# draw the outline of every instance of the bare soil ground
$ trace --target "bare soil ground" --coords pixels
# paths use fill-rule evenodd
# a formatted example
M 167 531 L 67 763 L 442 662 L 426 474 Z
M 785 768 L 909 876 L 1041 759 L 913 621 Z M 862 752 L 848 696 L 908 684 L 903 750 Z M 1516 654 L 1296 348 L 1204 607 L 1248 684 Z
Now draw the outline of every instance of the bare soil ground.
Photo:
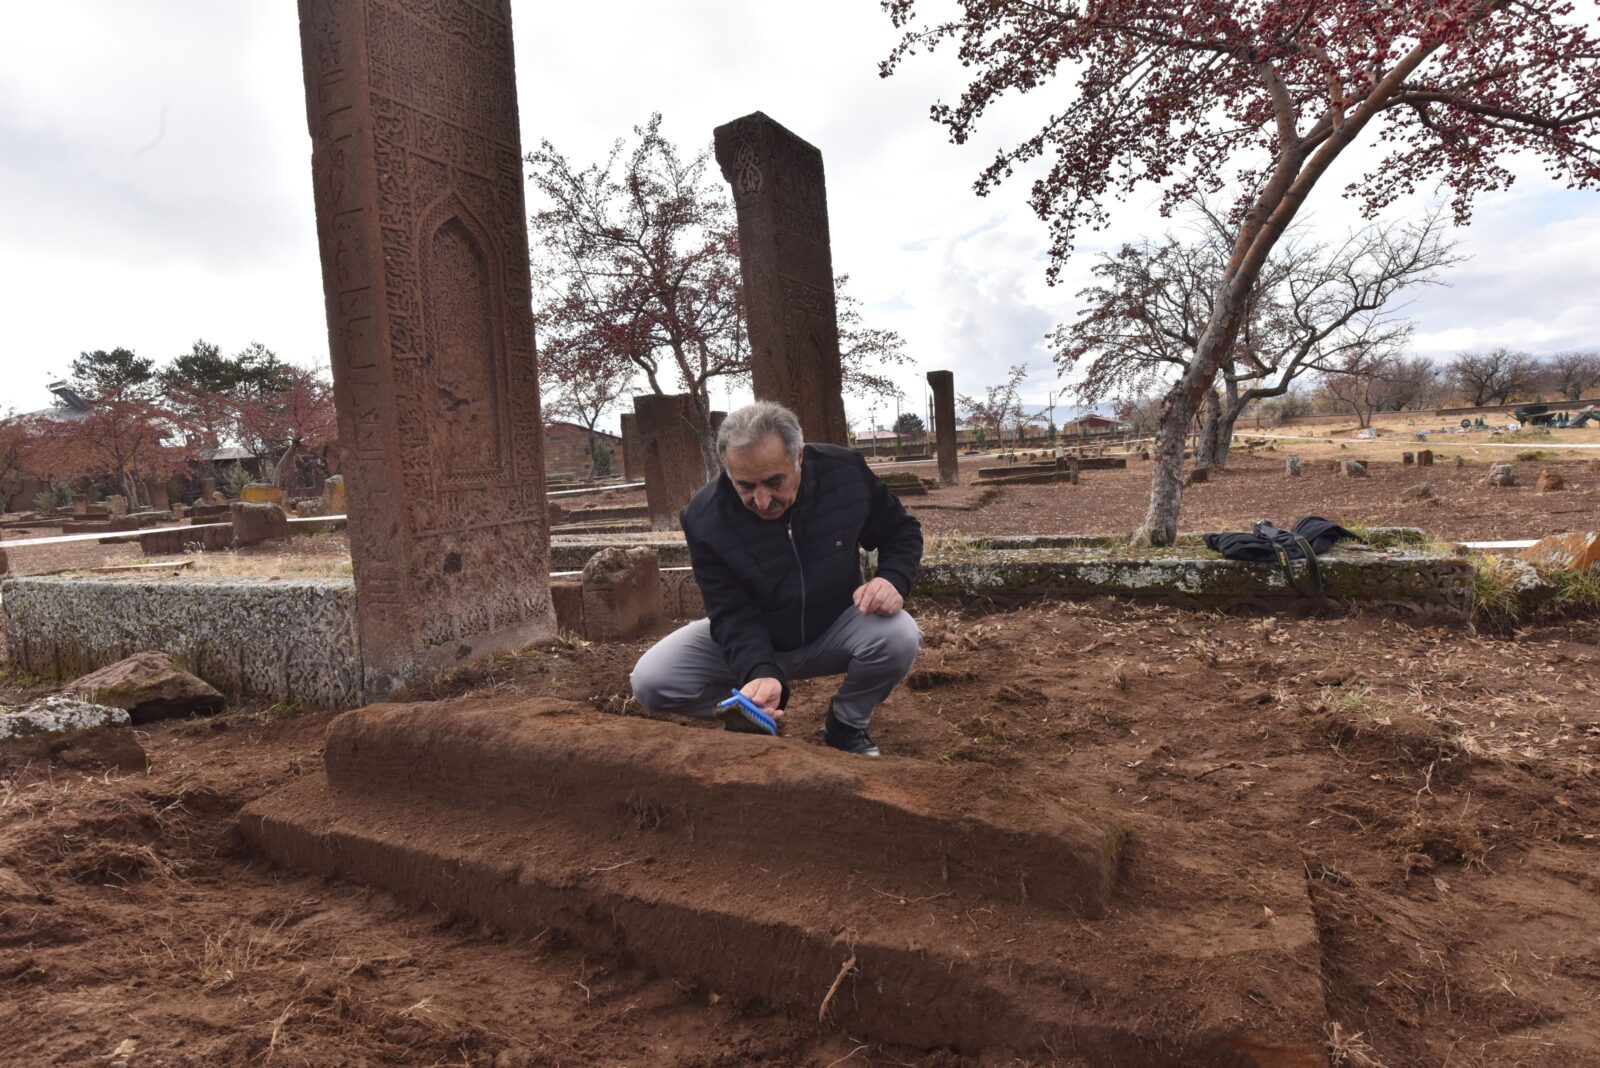
M 875 733 L 893 757 L 978 767 L 996 790 L 1025 787 L 1119 811 L 1230 825 L 1298 849 L 1316 920 L 1334 1063 L 1348 1065 L 1600 1065 L 1600 781 L 1594 773 L 1600 738 L 1600 624 L 1578 621 L 1496 637 L 1361 614 L 1334 619 L 1247 619 L 1099 601 L 1040 604 L 998 615 L 923 614 L 927 642 L 914 674 L 879 713 Z M 96 775 L 35 769 L 0 786 L 0 1063 L 14 1064 L 281 1065 L 953 1065 L 969 1063 L 947 1053 L 876 1047 L 793 1017 L 732 1009 L 730 999 L 579 952 L 551 933 L 517 941 L 444 916 L 408 911 L 378 892 L 274 870 L 238 845 L 234 817 L 244 803 L 298 776 L 318 775 L 327 713 L 241 708 L 213 720 L 161 724 L 148 733 L 149 775 Z M 647 643 L 549 647 L 495 660 L 428 688 L 426 699 L 472 694 L 561 696 L 627 715 L 626 672 Z M 830 685 L 822 680 L 799 686 L 785 745 L 813 744 Z

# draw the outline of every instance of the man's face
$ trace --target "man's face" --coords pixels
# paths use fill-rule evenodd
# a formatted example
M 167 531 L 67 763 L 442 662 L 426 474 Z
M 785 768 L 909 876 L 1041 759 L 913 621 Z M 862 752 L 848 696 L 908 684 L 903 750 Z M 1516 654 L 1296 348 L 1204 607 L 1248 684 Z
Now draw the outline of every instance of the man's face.
M 723 461 L 729 478 L 745 506 L 764 519 L 774 520 L 782 517 L 794 503 L 800 488 L 801 457 L 797 456 L 791 463 L 781 437 L 775 433 L 750 447 L 724 452 Z

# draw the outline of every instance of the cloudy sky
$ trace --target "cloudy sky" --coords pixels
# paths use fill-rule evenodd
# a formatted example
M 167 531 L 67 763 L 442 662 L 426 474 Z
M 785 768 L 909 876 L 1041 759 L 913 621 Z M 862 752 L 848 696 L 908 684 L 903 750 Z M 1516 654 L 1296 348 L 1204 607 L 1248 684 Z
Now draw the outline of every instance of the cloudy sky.
M 9 7 L 0 56 L 0 410 L 44 407 L 47 384 L 82 350 L 122 345 L 165 360 L 203 336 L 232 352 L 257 339 L 297 363 L 323 362 L 327 354 L 294 3 L 289 0 L 55 0 Z M 957 149 L 926 116 L 929 103 L 959 93 L 962 70 L 947 56 L 923 57 L 886 82 L 875 69 L 896 38 L 875 0 L 819 0 L 783 5 L 742 0 L 590 0 L 582 4 L 515 0 L 514 9 L 524 146 L 547 137 L 572 158 L 588 161 L 659 109 L 668 135 L 686 147 L 707 144 L 715 124 L 762 109 L 823 150 L 826 163 L 836 270 L 849 272 L 869 322 L 901 331 L 919 365 L 902 376 L 913 410 L 922 410 L 922 371 L 950 367 L 962 392 L 976 392 L 1017 361 L 1029 363 L 1028 399 L 1042 403 L 1058 383 L 1042 338 L 1053 323 L 1069 318 L 1094 251 L 1164 227 L 1147 202 L 1125 205 L 1111 230 L 1086 241 L 1062 285 L 1045 286 L 1045 228 L 1026 210 L 1023 180 L 979 200 L 970 183 L 996 147 L 1018 139 L 1045 100 L 1003 108 L 987 123 L 980 141 Z M 1441 356 L 1469 347 L 1504 343 L 1541 351 L 1600 342 L 1600 194 L 1563 191 L 1527 160 L 1512 191 L 1482 199 L 1473 225 L 1459 234 L 1467 260 L 1413 306 L 1418 351 Z M 1312 225 L 1335 237 L 1356 220 L 1349 206 L 1329 196 L 1317 206 Z

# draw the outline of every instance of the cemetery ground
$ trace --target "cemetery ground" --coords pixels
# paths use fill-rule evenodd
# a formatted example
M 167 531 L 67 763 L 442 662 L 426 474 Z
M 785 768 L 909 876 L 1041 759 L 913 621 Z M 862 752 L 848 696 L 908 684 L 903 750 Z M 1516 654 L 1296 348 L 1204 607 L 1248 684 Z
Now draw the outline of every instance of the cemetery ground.
M 1265 901 L 1286 872 L 1303 899 L 1332 1065 L 1567 1065 L 1600 1061 L 1600 781 L 1593 772 L 1600 739 L 1600 621 L 1570 618 L 1488 630 L 1370 610 L 1321 617 L 1228 615 L 1102 599 L 1009 605 L 915 605 L 927 641 L 913 673 L 878 714 L 874 731 L 887 753 L 959 772 L 964 804 L 1024 794 L 1195 832 L 1129 842 L 1118 894 L 1148 905 L 1179 890 L 1152 876 L 1157 855 L 1206 868 L 1210 834 L 1223 835 L 1243 861 L 1189 894 L 1264 932 L 1294 919 Z M 1089 1064 L 1063 1047 L 1031 1061 L 884 1046 L 725 990 L 691 986 L 542 932 L 527 938 L 403 904 L 383 892 L 277 869 L 241 840 L 237 816 L 248 803 L 321 774 L 329 711 L 241 702 L 217 717 L 141 727 L 148 774 L 33 767 L 0 782 L 0 1031 L 9 1036 L 0 1063 L 191 1065 L 913 1065 Z M 1359 525 L 1415 525 L 1444 540 L 1528 537 L 1592 525 L 1600 507 L 1600 471 L 1591 459 L 1474 457 L 1459 469 L 1439 443 L 1433 468 L 1401 465 L 1398 441 L 1237 448 L 1227 471 L 1185 492 L 1185 529 L 1242 529 L 1255 518 L 1321 514 Z M 978 460 L 964 457 L 963 486 L 909 499 L 929 534 L 1126 531 L 1137 521 L 1149 464 L 1084 472 L 1079 485 L 971 487 Z M 628 669 L 650 642 L 591 643 L 564 638 L 436 679 L 412 696 L 437 703 L 562 697 L 604 722 L 642 714 L 626 695 Z M 1009 926 L 1004 909 L 946 907 L 939 887 L 902 886 L 845 869 L 826 874 L 891 931 L 914 914 L 1025 959 L 1029 931 Z M 1100 977 L 1133 987 L 1206 989 L 1214 978 L 1205 931 L 1172 926 L 1172 956 L 1187 966 L 1096 954 L 1094 924 L 1084 924 L 1080 953 Z M 349 567 L 343 534 L 178 559 L 198 573 L 336 574 Z M 593 872 L 669 870 L 678 839 L 639 829 L 550 845 L 591 854 Z M 135 562 L 136 544 L 10 550 L 12 570 L 31 572 Z M 799 683 L 782 747 L 816 745 L 829 682 Z M 734 890 L 783 918 L 789 903 L 760 868 L 733 872 Z M 0 703 L 16 703 L 51 689 L 16 673 L 0 676 Z M 1482 484 L 1489 459 L 1515 462 L 1519 485 L 1494 490 Z M 1335 477 L 1326 464 L 1353 454 L 1374 459 L 1369 479 Z M 1164 1006 L 1155 998 L 1129 1015 L 1128 1027 L 1160 1026 Z M 1535 494 L 1533 479 L 1546 466 L 1566 476 L 1565 492 Z M 1282 473 L 1290 449 L 1307 460 L 1301 478 Z M 617 491 L 594 503 L 637 504 L 640 491 Z M 1401 499 L 1424 482 L 1432 499 Z M 727 953 L 762 952 L 731 938 Z
M 1289 849 L 1315 921 L 1315 955 L 1337 1064 L 1567 1065 L 1599 1062 L 1600 784 L 1592 772 L 1600 735 L 1600 624 L 1582 620 L 1495 636 L 1368 612 L 1327 619 L 1229 617 L 1100 599 L 979 612 L 930 607 L 919 613 L 928 640 L 912 676 L 879 713 L 875 730 L 888 753 L 965 770 L 976 794 L 1032 790 L 1117 815 L 1150 815 L 1235 834 L 1247 851 L 1226 898 L 1256 926 L 1281 922 L 1251 891 Z M 145 733 L 149 774 L 36 769 L 0 784 L 0 1011 L 6 1063 L 168 1065 L 837 1065 L 1078 1064 L 1067 1049 L 1033 1063 L 883 1047 L 742 1001 L 739 991 L 695 988 L 568 945 L 553 934 L 515 939 L 456 917 L 410 909 L 380 892 L 277 870 L 242 844 L 234 822 L 241 806 L 298 778 L 319 776 L 327 712 L 240 705 L 212 719 L 154 723 Z M 627 669 L 648 643 L 592 644 L 566 641 L 491 660 L 416 695 L 431 700 L 556 696 L 580 703 L 592 717 L 638 714 L 624 692 Z M 939 890 L 880 885 L 842 870 L 835 877 L 888 925 L 912 908 L 939 909 Z M 665 868 L 675 839 L 640 831 L 582 842 L 598 871 L 641 856 Z M 783 746 L 813 745 L 828 690 L 819 681 L 799 685 Z M 1200 846 L 1182 839 L 1131 843 L 1126 894 L 1156 898 L 1173 888 L 1140 882 L 1145 851 L 1187 854 Z M 937 918 L 1000 944 L 1014 935 L 985 908 Z M 1205 948 L 1195 944 L 1193 975 L 1152 976 L 1141 959 L 1114 963 L 1131 979 L 1206 985 Z M 737 877 L 781 916 L 784 899 L 754 868 Z M 10 676 L 0 700 L 21 700 L 41 689 Z

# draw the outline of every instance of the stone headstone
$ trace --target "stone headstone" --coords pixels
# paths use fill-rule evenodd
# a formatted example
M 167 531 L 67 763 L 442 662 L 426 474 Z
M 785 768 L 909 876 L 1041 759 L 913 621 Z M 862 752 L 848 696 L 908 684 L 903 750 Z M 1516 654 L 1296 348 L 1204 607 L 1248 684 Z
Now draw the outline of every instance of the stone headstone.
M 82 493 L 73 494 L 73 512 L 80 515 L 87 514 L 89 509 L 89 504 L 87 495 Z
M 1565 482 L 1563 476 L 1551 469 L 1542 469 L 1536 482 L 1535 493 L 1541 493 L 1556 492 L 1566 490 Z
M 634 407 L 644 460 L 647 503 L 653 530 L 674 530 L 678 528 L 678 514 L 693 495 L 706 482 L 704 459 L 692 420 L 692 398 L 689 394 L 671 395 L 649 394 L 634 398 Z
M 1402 453 L 1402 461 L 1403 465 L 1413 465 L 1416 461 L 1416 454 L 1413 452 L 1407 451 Z
M 346 515 L 347 501 L 344 479 L 341 475 L 334 475 L 324 480 L 322 492 L 322 515 Z
M 807 441 L 845 445 L 849 442 L 842 393 L 842 378 L 823 161 L 820 151 L 759 111 L 718 127 L 714 132 L 715 154 L 723 176 L 731 185 L 738 218 L 741 262 L 750 345 L 753 392 L 758 399 L 776 401 L 796 413 Z
M 365 696 L 374 700 L 423 675 L 493 652 L 520 648 L 552 632 L 542 442 L 509 0 L 302 0 L 300 25 L 314 186 L 340 444 L 349 500 L 349 530 Z
M 201 499 L 208 502 L 218 490 L 217 482 L 215 478 L 203 478 L 201 481 Z
M 146 480 L 145 484 L 151 510 L 167 510 L 170 506 L 168 487 L 166 480 L 153 478 Z
M 1434 462 L 1434 455 L 1431 450 L 1419 450 L 1416 454 L 1416 461 L 1418 466 L 1432 466 Z
M 126 515 L 128 511 L 128 502 L 126 496 L 120 495 L 112 495 L 107 498 L 107 504 L 109 508 L 109 514 L 113 516 L 119 516 Z
M 606 548 L 587 561 L 582 573 L 584 637 L 595 640 L 628 639 L 649 631 L 661 621 L 663 612 L 662 586 L 656 554 L 645 546 L 626 549 Z
M 1488 485 L 1494 487 L 1507 487 L 1515 485 L 1515 477 L 1513 465 L 1509 463 L 1492 464 L 1490 470 L 1484 481 Z
M 235 543 L 241 546 L 255 545 L 265 541 L 286 539 L 290 533 L 287 515 L 281 506 L 273 502 L 258 502 L 236 501 L 231 506 L 231 518 Z
M 632 413 L 621 413 L 621 430 L 623 461 L 623 474 L 626 481 L 635 482 L 644 478 L 644 462 L 637 422 L 637 416 Z
M 1298 455 L 1291 455 L 1286 458 L 1285 465 L 1285 474 L 1291 477 L 1301 477 L 1303 470 L 1302 461 Z
M 1458 468 L 1462 468 L 1466 466 L 1466 462 L 1462 456 L 1458 455 L 1454 457 L 1454 466 Z
M 953 372 L 946 370 L 927 371 L 926 377 L 933 395 L 934 406 L 933 415 L 938 461 L 939 479 L 942 485 L 949 486 L 959 484 L 959 471 L 957 453 L 957 430 L 953 384 Z
M 1365 462 L 1345 460 L 1339 462 L 1338 472 L 1342 477 L 1359 478 L 1370 477 Z

